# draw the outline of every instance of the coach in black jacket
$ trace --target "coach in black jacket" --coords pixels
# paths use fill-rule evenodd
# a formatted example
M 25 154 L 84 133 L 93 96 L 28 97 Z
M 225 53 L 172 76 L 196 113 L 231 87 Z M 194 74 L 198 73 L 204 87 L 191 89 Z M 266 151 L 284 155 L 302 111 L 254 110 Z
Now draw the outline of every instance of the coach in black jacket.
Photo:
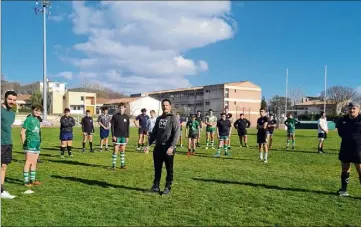
M 159 186 L 160 182 L 163 163 L 164 161 L 167 170 L 166 185 L 164 190 L 163 195 L 169 194 L 173 180 L 173 168 L 174 156 L 179 136 L 180 130 L 180 125 L 179 121 L 175 115 L 171 111 L 171 101 L 165 98 L 162 102 L 162 106 L 163 114 L 157 118 L 156 122 L 149 140 L 149 144 L 145 151 L 148 151 L 150 145 L 156 140 L 156 144 L 153 153 L 153 157 L 155 173 L 152 190 L 150 191 L 158 193 L 160 192 Z
M 361 184 L 361 123 L 360 104 L 352 102 L 348 104 L 348 109 L 349 113 L 345 117 L 340 119 L 337 125 L 338 133 L 342 140 L 339 155 L 339 159 L 341 162 L 342 169 L 341 178 L 341 188 L 338 192 L 340 196 L 349 196 L 347 190 L 347 186 L 349 182 L 351 163 L 354 163 L 359 176 L 360 182 Z

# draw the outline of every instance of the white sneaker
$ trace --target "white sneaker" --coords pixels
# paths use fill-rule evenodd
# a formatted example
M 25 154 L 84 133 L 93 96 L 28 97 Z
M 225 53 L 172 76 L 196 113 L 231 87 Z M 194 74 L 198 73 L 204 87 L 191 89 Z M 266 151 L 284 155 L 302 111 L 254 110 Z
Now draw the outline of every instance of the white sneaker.
M 269 161 L 266 159 L 264 159 L 264 163 L 267 163 Z
M 26 194 L 31 194 L 35 192 L 33 191 L 29 189 L 30 190 L 27 190 L 23 193 Z
M 7 191 L 3 191 L 1 194 L 1 198 L 8 199 L 12 199 L 16 197 L 17 196 L 12 195 L 8 192 Z

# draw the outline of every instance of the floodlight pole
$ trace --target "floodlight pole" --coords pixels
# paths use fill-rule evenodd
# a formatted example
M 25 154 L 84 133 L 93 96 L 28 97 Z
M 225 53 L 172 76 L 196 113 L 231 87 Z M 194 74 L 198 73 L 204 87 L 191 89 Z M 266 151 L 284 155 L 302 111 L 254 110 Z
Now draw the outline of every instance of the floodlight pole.
M 286 87 L 285 102 L 285 116 L 287 116 L 287 112 L 288 100 L 288 67 L 286 70 Z
M 326 109 L 327 97 L 327 65 L 325 65 L 324 81 L 324 106 L 323 110 L 325 114 L 326 113 Z

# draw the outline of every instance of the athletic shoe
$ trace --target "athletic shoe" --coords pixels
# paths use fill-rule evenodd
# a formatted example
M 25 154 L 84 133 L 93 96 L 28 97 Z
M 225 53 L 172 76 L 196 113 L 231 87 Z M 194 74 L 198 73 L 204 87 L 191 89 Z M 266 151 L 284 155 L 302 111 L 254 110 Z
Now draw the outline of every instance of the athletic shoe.
M 210 148 L 215 149 L 214 145 L 213 147 Z
M 350 196 L 348 192 L 347 191 L 343 191 L 341 188 L 338 192 L 339 196 L 343 197 L 347 197 Z
M 41 185 L 41 182 L 39 181 L 35 181 L 31 183 L 33 184 L 32 185 L 36 186 Z
M 69 157 L 73 157 L 73 154 L 72 154 L 70 155 L 69 156 Z
M 95 151 L 92 149 L 89 151 L 93 153 Z
M 246 147 L 250 147 L 247 145 L 243 146 Z
M 260 158 L 259 157 L 258 161 L 263 162 L 265 160 Z
M 105 148 L 105 151 L 109 151 L 109 148 Z
M 195 155 L 195 152 L 191 152 L 191 155 Z
M 216 157 L 220 157 L 220 153 L 215 153 L 214 156 Z
M 294 148 L 296 147 L 292 147 L 292 150 L 296 149 Z
M 231 149 L 231 146 L 229 146 L 228 149 Z
M 27 183 L 23 185 L 26 187 L 30 187 L 34 186 L 30 183 Z
M 229 153 L 227 152 L 224 153 L 225 156 L 229 156 Z
M 168 195 L 169 194 L 171 189 L 167 187 L 166 187 L 163 192 L 162 195 Z
M 269 161 L 265 159 L 264 162 L 265 163 L 267 163 Z
M 42 162 L 39 158 L 37 161 L 37 163 L 43 163 L 43 160 Z
M 150 191 L 155 193 L 159 193 L 160 191 L 160 189 L 158 185 L 153 185 Z
M 121 166 L 120 169 L 124 169 L 124 170 L 128 168 L 125 166 Z
M 84 149 L 83 147 L 82 152 L 85 153 L 85 148 Z
M 191 155 L 191 152 L 188 151 L 186 155 L 189 156 Z
M 205 150 L 208 150 L 208 147 L 205 147 Z
M 63 159 L 64 157 L 64 155 L 62 155 L 59 157 Z
M 8 192 L 7 191 L 3 191 L 1 194 L 1 198 L 6 199 L 13 199 L 17 196 L 12 195 Z
M 31 194 L 35 192 L 31 190 L 27 190 L 22 194 Z
M 141 151 L 141 147 L 137 147 L 136 149 L 137 151 Z
M 103 149 L 101 147 L 100 152 L 103 152 Z

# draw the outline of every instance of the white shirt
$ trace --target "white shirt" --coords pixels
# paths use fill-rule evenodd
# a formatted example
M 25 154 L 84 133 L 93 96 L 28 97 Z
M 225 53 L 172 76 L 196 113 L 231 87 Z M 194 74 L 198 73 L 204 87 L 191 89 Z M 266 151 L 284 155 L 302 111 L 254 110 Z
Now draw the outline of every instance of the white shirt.
M 155 125 L 156 121 L 157 118 L 155 117 L 153 118 L 149 118 L 147 123 L 148 127 L 146 128 L 148 128 L 148 132 L 151 133 Z
M 325 118 L 320 118 L 318 121 L 318 133 L 325 133 L 321 128 L 321 126 L 324 130 L 328 130 L 328 126 L 327 119 Z

